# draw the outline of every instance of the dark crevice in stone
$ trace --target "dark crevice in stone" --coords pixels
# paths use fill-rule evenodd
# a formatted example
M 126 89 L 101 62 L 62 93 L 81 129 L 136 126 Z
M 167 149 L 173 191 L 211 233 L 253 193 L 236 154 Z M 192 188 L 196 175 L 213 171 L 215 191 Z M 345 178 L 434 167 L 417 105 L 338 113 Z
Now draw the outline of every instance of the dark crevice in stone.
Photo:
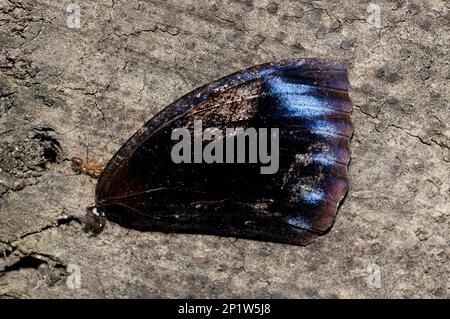
M 0 275 L 12 271 L 16 271 L 22 269 L 29 268 L 34 269 L 38 269 L 38 267 L 42 264 L 47 262 L 36 257 L 29 255 L 26 256 L 22 257 L 16 262 L 6 267 L 1 271 L 0 270 Z
M 63 157 L 62 154 L 62 148 L 58 140 L 52 135 L 54 130 L 50 128 L 38 128 L 40 129 L 35 129 L 35 133 L 31 139 L 37 140 L 42 147 L 42 155 L 44 162 L 39 164 L 42 168 L 46 169 L 46 163 L 60 163 Z

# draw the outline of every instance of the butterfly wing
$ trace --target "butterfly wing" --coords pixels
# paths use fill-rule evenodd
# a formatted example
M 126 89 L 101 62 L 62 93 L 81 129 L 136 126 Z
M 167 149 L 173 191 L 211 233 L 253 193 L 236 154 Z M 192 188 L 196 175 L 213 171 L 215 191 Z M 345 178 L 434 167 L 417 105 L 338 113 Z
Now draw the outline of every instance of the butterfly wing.
M 261 65 L 226 77 L 196 90 L 166 107 L 125 143 L 108 164 L 99 179 L 96 191 L 96 204 L 106 215 L 108 219 L 129 228 L 168 232 L 200 233 L 239 237 L 294 244 L 306 244 L 330 228 L 335 218 L 337 207 L 347 191 L 347 165 L 350 157 L 349 142 L 352 131 L 350 115 L 352 105 L 348 95 L 347 67 L 343 63 L 319 59 L 306 59 L 300 61 Z M 275 174 L 261 174 L 261 163 L 232 164 L 228 163 L 173 163 L 171 152 L 175 142 L 170 138 L 175 128 L 186 128 L 193 134 L 194 121 L 201 121 L 204 128 L 217 128 L 223 132 L 231 128 L 279 128 L 279 168 Z

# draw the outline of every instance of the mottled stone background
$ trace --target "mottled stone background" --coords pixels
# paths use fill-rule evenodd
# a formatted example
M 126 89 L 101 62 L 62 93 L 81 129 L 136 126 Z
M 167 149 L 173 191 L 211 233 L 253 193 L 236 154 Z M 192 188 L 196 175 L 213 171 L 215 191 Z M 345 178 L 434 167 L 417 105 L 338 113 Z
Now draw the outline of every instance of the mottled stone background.
M 306 1 L 226 0 L 73 1 L 81 7 L 79 29 L 69 0 L 0 0 L 0 297 L 259 297 L 263 298 L 298 297 L 425 297 L 448 298 L 450 294 L 450 110 L 449 69 L 450 5 L 448 1 Z M 300 247 L 209 236 L 133 232 L 110 223 L 100 236 L 92 237 L 83 232 L 81 222 L 85 206 L 92 202 L 96 179 L 74 173 L 67 158 L 76 155 L 85 158 L 88 150 L 90 162 L 104 165 L 128 137 L 164 106 L 202 84 L 255 64 L 303 57 L 339 58 L 349 62 L 355 133 L 352 141 L 351 188 L 331 232 L 306 247 Z

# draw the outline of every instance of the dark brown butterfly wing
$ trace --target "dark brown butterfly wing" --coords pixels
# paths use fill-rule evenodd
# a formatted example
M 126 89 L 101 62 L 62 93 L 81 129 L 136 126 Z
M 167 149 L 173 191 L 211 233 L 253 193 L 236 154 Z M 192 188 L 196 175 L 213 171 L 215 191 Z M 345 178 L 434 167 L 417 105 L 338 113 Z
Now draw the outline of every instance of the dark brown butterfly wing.
M 350 157 L 349 140 L 352 131 L 350 118 L 351 104 L 348 94 L 347 66 L 338 62 L 318 59 L 306 59 L 300 61 L 261 65 L 226 77 L 194 91 L 165 108 L 124 144 L 111 160 L 100 177 L 96 191 L 96 207 L 106 214 L 108 219 L 129 228 L 152 231 L 212 234 L 295 244 L 306 244 L 331 227 L 339 204 L 347 190 L 347 165 Z M 171 133 L 176 128 L 185 127 L 192 130 L 194 120 L 202 120 L 203 127 L 228 128 L 279 128 L 279 170 L 274 174 L 260 174 L 261 164 L 189 163 L 175 164 L 171 158 L 171 150 L 176 142 L 171 140 Z

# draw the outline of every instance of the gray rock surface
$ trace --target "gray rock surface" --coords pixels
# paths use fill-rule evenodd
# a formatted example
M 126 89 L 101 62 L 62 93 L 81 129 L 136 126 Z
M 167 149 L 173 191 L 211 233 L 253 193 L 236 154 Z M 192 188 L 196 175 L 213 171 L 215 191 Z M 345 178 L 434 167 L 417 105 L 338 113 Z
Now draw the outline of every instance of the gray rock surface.
M 445 1 L 298 1 L 172 0 L 126 1 L 122 0 L 72 1 L 31 0 L 0 0 L 0 297 L 77 297 L 259 297 L 263 298 L 322 297 L 421 297 L 448 298 L 450 294 L 450 110 L 449 69 L 450 5 Z M 67 159 L 72 156 L 88 157 L 91 163 L 103 165 L 126 140 L 150 118 L 169 103 L 199 86 L 238 70 L 260 63 L 302 57 L 322 57 L 343 59 L 349 62 L 355 133 L 352 141 L 351 188 L 331 231 L 307 247 L 300 247 L 211 236 L 149 233 L 128 230 L 110 222 L 101 236 L 93 237 L 83 232 L 81 222 L 85 206 L 93 201 L 95 179 L 73 172 Z M 81 8 L 78 27 L 76 4 Z

